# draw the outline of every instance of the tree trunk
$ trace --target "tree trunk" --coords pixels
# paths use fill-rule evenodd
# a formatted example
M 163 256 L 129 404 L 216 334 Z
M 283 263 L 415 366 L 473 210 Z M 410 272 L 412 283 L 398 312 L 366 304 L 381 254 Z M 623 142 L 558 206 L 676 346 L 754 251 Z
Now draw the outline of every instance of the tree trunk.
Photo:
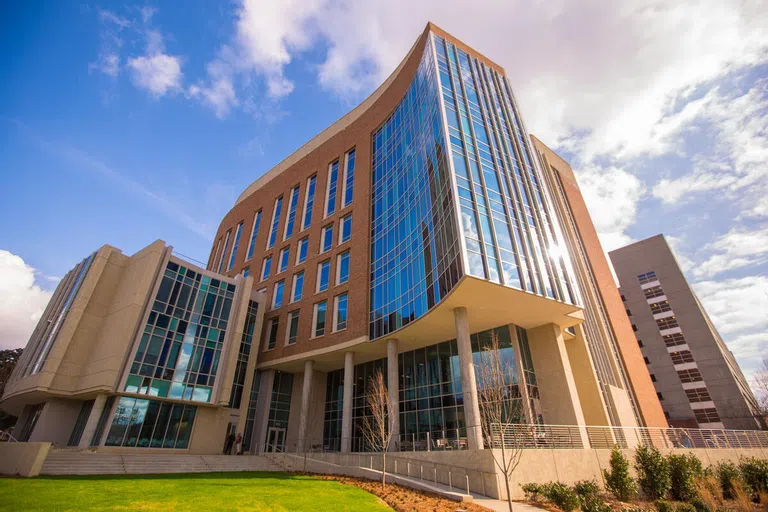
M 513 509 L 511 497 L 511 493 L 509 481 L 509 476 L 512 476 L 510 475 L 506 475 L 505 473 L 505 483 L 507 495 L 507 500 L 508 504 L 509 512 L 513 512 Z
M 382 487 L 385 488 L 386 482 L 386 448 L 382 453 Z

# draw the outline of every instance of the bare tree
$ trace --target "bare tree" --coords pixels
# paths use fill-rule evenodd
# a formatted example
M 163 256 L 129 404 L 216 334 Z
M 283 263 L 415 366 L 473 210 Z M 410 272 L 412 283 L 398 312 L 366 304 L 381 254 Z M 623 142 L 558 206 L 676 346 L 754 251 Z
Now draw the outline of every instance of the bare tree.
M 481 360 L 477 368 L 479 376 L 478 397 L 483 437 L 486 447 L 490 449 L 495 463 L 504 477 L 509 511 L 513 512 L 510 487 L 512 475 L 520 462 L 523 452 L 525 433 L 514 420 L 524 417 L 521 398 L 511 380 L 515 372 L 510 363 L 502 360 L 497 333 L 492 332 L 490 342 L 482 347 Z
M 754 389 L 756 393 L 759 406 L 760 412 L 764 418 L 768 417 L 768 358 L 763 358 L 762 365 L 754 377 Z
M 394 432 L 394 407 L 390 399 L 382 371 L 379 369 L 369 380 L 366 392 L 366 400 L 370 415 L 365 415 L 361 427 L 363 438 L 371 450 L 382 454 L 382 487 L 386 486 L 386 453 Z

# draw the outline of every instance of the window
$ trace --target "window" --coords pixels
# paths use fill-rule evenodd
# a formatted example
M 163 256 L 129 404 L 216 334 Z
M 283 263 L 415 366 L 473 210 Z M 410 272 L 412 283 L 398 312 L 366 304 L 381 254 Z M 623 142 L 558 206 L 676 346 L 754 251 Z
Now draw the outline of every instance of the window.
M 644 358 L 645 365 L 646 364 L 651 364 L 649 359 L 646 355 Z
M 268 321 L 267 340 L 267 350 L 271 350 L 275 348 L 276 344 L 277 337 L 279 325 L 279 318 L 273 318 Z
M 626 298 L 622 293 L 621 298 L 622 302 L 626 302 Z
M 261 210 L 255 213 L 250 239 L 246 257 L 246 261 L 248 261 L 252 258 L 254 250 L 256 238 L 257 238 L 259 228 L 261 219 Z
M 333 332 L 346 329 L 347 325 L 348 307 L 348 294 L 345 293 L 334 298 L 334 308 L 335 312 Z
M 322 262 L 318 265 L 317 278 L 317 283 L 316 292 L 321 292 L 327 290 L 329 286 L 330 264 L 330 259 Z
M 648 299 L 649 299 L 657 297 L 664 295 L 663 289 L 659 286 L 654 286 L 652 287 L 644 290 L 644 294 L 647 300 Z
M 677 373 L 682 383 L 686 383 L 697 382 L 704 380 L 703 379 L 698 369 L 694 368 L 695 369 L 679 370 L 678 369 Z
M 321 241 L 320 254 L 328 251 L 332 248 L 333 234 L 333 226 L 331 223 L 330 225 L 323 227 L 321 231 Z
M 638 344 L 639 347 L 642 348 L 644 347 L 644 345 L 642 341 L 643 340 L 637 340 Z
M 217 269 L 217 273 L 222 273 L 224 263 L 228 249 L 231 233 L 230 229 L 226 234 L 224 246 L 222 251 L 220 257 Z
M 626 309 L 627 316 L 632 316 L 631 310 L 630 309 Z
M 241 235 L 242 232 L 243 222 L 241 222 L 237 225 L 236 229 L 234 241 L 227 268 L 228 271 L 232 269 L 234 265 Z
M 296 302 L 301 300 L 303 293 L 304 273 L 303 271 L 293 275 L 293 279 L 291 297 L 291 302 Z
M 278 273 L 284 272 L 287 268 L 289 261 L 289 257 L 290 247 L 286 247 L 280 250 L 279 257 L 279 262 Z
M 681 364 L 694 362 L 694 358 L 689 350 L 683 350 L 685 351 L 674 352 L 670 353 L 670 357 L 671 357 L 674 364 Z
M 653 382 L 657 382 L 657 380 L 655 376 L 655 374 L 650 374 L 651 381 Z
M 316 185 L 316 175 L 307 179 L 307 185 L 303 217 L 302 230 L 307 229 L 311 224 Z
M 273 296 L 272 299 L 272 309 L 276 309 L 282 306 L 283 301 L 284 287 L 284 279 L 275 283 Z
M 266 248 L 269 249 L 273 247 L 276 241 L 278 227 L 282 204 L 283 199 L 282 195 L 276 199 L 274 206 L 270 233 Z
M 641 285 L 644 284 L 657 280 L 657 278 L 655 272 L 651 271 L 643 274 L 638 275 L 637 277 Z
M 242 272 L 243 276 L 244 277 L 248 277 L 250 273 L 250 269 L 249 267 L 245 267 Z
M 720 418 L 715 408 L 707 408 L 705 409 L 694 409 L 694 412 L 697 422 L 702 423 L 711 423 L 720 422 Z
M 634 324 L 632 324 L 632 328 L 634 332 L 637 332 L 638 330 L 637 326 Z
M 336 281 L 336 285 L 342 284 L 348 281 L 349 277 L 349 273 L 350 255 L 349 250 L 337 256 Z
M 661 331 L 662 330 L 674 328 L 679 326 L 678 322 L 674 316 L 670 316 L 672 317 L 668 317 L 657 319 L 656 320 L 657 325 Z
M 288 325 L 286 335 L 286 345 L 292 345 L 296 343 L 298 331 L 299 321 L 299 310 L 289 312 L 288 319 Z
M 207 270 L 211 270 L 215 267 L 221 242 L 221 239 L 220 239 L 216 241 L 216 243 L 215 247 L 209 258 L 209 262 L 207 266 L 206 267 Z
M 263 260 L 261 276 L 260 280 L 263 281 L 269 278 L 271 267 L 271 261 L 272 259 L 270 255 Z
M 326 217 L 332 214 L 336 211 L 336 199 L 337 193 L 338 171 L 339 161 L 337 160 L 329 165 L 329 169 L 327 190 L 325 208 L 325 217 Z
M 660 392 L 655 393 L 657 394 L 657 398 L 661 401 L 665 400 L 664 399 L 663 394 Z
M 650 308 L 653 314 L 657 314 L 665 312 L 672 311 L 672 309 L 667 300 L 660 301 L 650 304 Z
M 342 209 L 352 203 L 354 183 L 355 161 L 355 149 L 353 149 L 347 153 L 345 159 L 345 164 L 342 195 L 343 199 Z
M 297 207 L 299 192 L 299 187 L 297 184 L 291 191 L 289 200 L 288 209 L 288 215 L 285 227 L 284 234 L 284 240 L 288 239 L 292 236 L 294 227 Z
M 316 337 L 323 336 L 325 332 L 327 305 L 327 301 L 323 301 L 314 305 L 314 315 L 313 313 L 314 321 L 314 325 L 313 336 Z
M 682 333 L 673 333 L 675 334 L 663 335 L 663 339 L 667 347 L 671 347 L 686 344 L 686 341 Z
M 706 387 L 698 388 L 685 390 L 688 400 L 693 403 L 698 402 L 702 402 L 711 401 L 712 399 Z
M 298 241 L 297 251 L 296 266 L 306 261 L 307 257 L 308 245 L 308 236 Z
M 340 224 L 339 240 L 339 244 L 342 244 L 350 240 L 351 236 L 352 218 L 351 213 L 342 218 Z

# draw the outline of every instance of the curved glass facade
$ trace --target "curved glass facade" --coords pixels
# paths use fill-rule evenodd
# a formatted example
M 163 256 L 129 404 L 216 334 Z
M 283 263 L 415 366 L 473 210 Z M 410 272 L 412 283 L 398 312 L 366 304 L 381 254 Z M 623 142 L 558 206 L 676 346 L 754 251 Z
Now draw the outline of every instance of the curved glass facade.
M 446 153 L 446 142 L 438 93 L 435 62 L 431 45 L 427 44 L 415 76 L 403 99 L 391 115 L 373 135 L 372 190 L 370 338 L 376 339 L 400 328 L 426 313 L 448 293 L 463 275 L 450 169 Z

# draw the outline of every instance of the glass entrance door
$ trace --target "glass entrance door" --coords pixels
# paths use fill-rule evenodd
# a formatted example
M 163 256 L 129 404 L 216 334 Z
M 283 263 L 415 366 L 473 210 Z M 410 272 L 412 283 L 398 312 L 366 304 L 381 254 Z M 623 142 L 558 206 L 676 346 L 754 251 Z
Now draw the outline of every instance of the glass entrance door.
M 286 429 L 284 428 L 271 427 L 268 431 L 267 439 L 266 452 L 283 452 L 284 450 L 285 439 Z

